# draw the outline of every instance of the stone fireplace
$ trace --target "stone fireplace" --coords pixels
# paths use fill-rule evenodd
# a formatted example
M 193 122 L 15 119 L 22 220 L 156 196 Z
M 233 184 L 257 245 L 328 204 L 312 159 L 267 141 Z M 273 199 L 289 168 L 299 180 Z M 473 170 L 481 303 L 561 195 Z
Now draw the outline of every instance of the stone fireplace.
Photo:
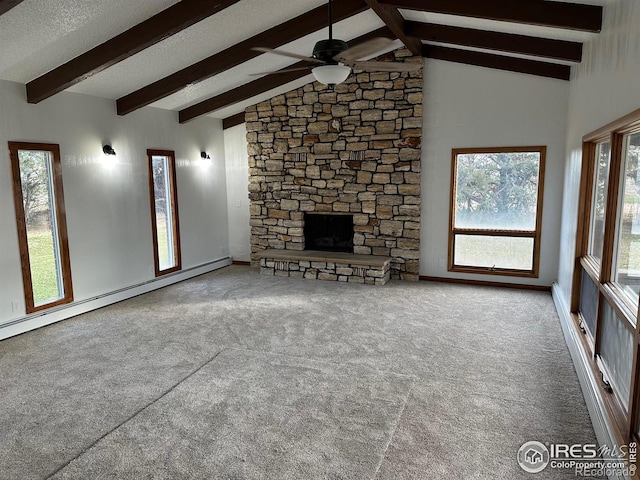
M 318 229 L 333 223 L 352 221 L 352 254 L 390 259 L 390 278 L 418 280 L 419 267 L 421 142 L 422 134 L 422 71 L 411 73 L 384 72 L 374 73 L 354 73 L 345 83 L 329 88 L 316 82 L 247 108 L 245 114 L 249 155 L 252 264 L 259 265 L 264 250 L 284 251 L 290 259 L 297 252 L 308 250 L 305 239 L 311 223 L 320 219 Z M 422 58 L 412 56 L 408 50 L 402 48 L 379 59 L 422 63 Z M 320 231 L 321 243 L 346 243 Z M 324 219 L 314 218 L 316 214 L 328 214 Z M 319 251 L 317 242 L 311 248 Z

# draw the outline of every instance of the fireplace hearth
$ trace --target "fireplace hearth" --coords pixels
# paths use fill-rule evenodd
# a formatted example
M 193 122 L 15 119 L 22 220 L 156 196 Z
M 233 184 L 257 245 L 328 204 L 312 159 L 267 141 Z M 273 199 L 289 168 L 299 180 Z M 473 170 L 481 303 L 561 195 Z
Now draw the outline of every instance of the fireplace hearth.
M 353 219 L 353 215 L 305 213 L 304 222 L 305 249 L 333 252 L 340 252 L 353 253 L 354 249 L 353 239 L 354 235 Z

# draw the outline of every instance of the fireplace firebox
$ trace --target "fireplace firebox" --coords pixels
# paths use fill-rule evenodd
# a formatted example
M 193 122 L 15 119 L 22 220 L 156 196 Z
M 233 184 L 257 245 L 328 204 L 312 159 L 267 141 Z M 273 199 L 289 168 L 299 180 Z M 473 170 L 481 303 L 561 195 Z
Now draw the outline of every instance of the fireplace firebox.
M 304 224 L 305 249 L 335 252 L 342 252 L 353 253 L 353 240 L 354 234 L 353 219 L 353 215 L 305 213 Z

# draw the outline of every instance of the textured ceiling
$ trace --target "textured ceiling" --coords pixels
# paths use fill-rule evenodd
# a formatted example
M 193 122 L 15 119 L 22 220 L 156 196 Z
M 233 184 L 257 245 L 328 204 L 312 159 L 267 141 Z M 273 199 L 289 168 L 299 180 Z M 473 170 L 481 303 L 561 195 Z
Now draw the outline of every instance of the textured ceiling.
M 26 0 L 0 17 L 0 43 L 2 50 L 0 57 L 0 79 L 25 83 L 132 27 L 174 4 L 178 0 L 146 0 L 142 1 L 120 0 L 97 1 L 93 0 Z
M 0 79 L 26 83 L 119 34 L 174 4 L 177 0 L 26 0 L 0 17 Z M 272 27 L 325 4 L 326 0 L 242 0 L 186 29 L 71 87 L 69 91 L 114 99 L 121 97 Z M 282 68 L 296 61 L 271 54 L 263 54 L 251 60 L 153 103 L 153 107 L 178 110 L 256 79 L 248 74 Z M 404 10 L 399 10 L 406 20 L 425 22 L 583 42 L 596 35 L 589 33 Z M 384 25 L 373 11 L 369 10 L 336 24 L 333 32 L 336 37 L 349 40 Z M 222 118 L 238 113 L 246 106 L 311 81 L 312 77 L 308 76 L 252 99 L 212 112 L 211 116 Z M 309 55 L 316 41 L 328 37 L 325 28 L 281 47 L 292 52 Z M 617 0 L 564 0 L 565 2 L 604 5 Z
M 293 2 L 286 0 L 241 0 L 241 1 L 204 20 L 131 57 L 71 88 L 75 92 L 117 98 L 166 76 L 229 47 L 245 39 L 324 4 L 325 0 L 297 0 Z M 193 98 L 186 93 L 185 98 Z

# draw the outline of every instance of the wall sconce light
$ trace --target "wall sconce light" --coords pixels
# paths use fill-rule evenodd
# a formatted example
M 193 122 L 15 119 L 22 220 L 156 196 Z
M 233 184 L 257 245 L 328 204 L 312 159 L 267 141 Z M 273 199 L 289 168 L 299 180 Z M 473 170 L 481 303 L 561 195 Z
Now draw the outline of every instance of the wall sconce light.
M 200 153 L 200 157 L 204 160 L 209 160 L 210 158 L 210 156 L 204 151 L 203 151 Z
M 103 153 L 106 155 L 116 155 L 116 153 L 112 146 L 107 144 L 103 146 Z

